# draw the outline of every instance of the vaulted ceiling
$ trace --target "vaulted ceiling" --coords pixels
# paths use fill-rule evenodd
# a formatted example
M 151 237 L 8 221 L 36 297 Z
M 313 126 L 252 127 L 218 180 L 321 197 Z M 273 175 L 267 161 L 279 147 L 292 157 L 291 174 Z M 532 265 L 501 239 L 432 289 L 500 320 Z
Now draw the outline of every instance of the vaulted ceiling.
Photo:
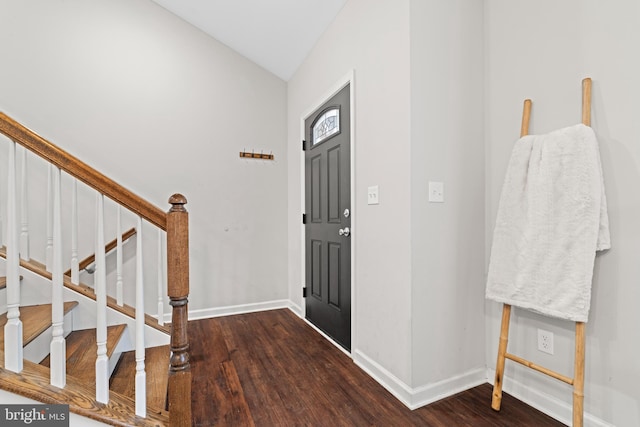
M 152 0 L 160 5 L 284 80 L 288 81 L 306 57 L 318 39 L 336 16 L 347 0 Z

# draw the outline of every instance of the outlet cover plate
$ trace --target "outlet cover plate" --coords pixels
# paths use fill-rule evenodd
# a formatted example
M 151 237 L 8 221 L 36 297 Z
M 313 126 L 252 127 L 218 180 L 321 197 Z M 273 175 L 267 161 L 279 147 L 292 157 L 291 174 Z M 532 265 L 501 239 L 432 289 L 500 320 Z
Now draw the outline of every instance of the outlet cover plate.
M 376 184 L 376 186 L 372 186 L 368 187 L 367 197 L 367 201 L 368 205 L 375 205 L 379 204 L 379 188 Z
M 443 182 L 438 182 L 430 181 L 428 186 L 429 188 L 428 202 L 443 203 L 444 201 L 444 193 Z
M 552 332 L 540 329 L 538 329 L 538 341 L 537 339 L 538 346 L 538 350 L 545 353 L 552 355 L 554 354 L 554 336 Z

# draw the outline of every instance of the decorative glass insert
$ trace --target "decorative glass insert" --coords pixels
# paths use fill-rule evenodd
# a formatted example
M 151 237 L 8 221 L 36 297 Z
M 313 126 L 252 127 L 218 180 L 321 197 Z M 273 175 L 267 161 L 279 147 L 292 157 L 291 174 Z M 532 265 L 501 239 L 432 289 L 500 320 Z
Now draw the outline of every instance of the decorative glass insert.
M 339 108 L 334 108 L 327 111 L 319 118 L 317 120 L 313 127 L 313 145 L 317 144 L 337 133 L 340 131 L 340 125 Z

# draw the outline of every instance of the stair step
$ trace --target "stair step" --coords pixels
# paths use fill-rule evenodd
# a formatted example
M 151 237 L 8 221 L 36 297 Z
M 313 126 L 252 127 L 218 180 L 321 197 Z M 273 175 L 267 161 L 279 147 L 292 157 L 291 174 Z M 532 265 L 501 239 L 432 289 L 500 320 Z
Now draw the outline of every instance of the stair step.
M 80 380 L 95 384 L 95 367 L 97 351 L 96 330 L 94 329 L 72 331 L 66 338 L 67 375 L 70 375 Z M 126 328 L 126 324 L 110 326 L 107 329 L 107 358 L 111 357 L 120 339 Z M 45 367 L 50 367 L 50 357 L 48 356 L 39 363 Z
M 45 265 L 37 261 L 32 258 L 28 261 L 20 260 L 20 266 L 45 278 L 51 279 L 51 273 L 47 271 Z M 81 283 L 77 285 L 73 284 L 68 276 L 64 276 L 63 280 L 65 287 L 91 299 L 96 300 L 96 296 L 94 291 L 91 287 Z M 108 307 L 121 313 L 135 320 L 135 308 L 128 305 L 119 306 L 113 297 L 107 295 L 107 303 Z M 172 332 L 169 325 L 160 325 L 157 319 L 145 313 L 145 324 L 168 335 Z M 6 258 L 6 247 L 2 246 L 0 249 L 0 257 Z
M 69 376 L 65 388 L 61 389 L 50 385 L 50 372 L 48 368 L 25 360 L 23 371 L 17 374 L 4 369 L 4 353 L 0 348 L 0 389 L 24 396 L 37 401 L 52 404 L 68 404 L 71 412 L 111 425 L 130 426 L 169 426 L 169 421 L 167 413 L 156 413 L 149 410 L 146 418 L 141 418 L 134 415 L 135 405 L 134 400 L 111 390 L 108 404 L 96 403 L 95 398 L 95 384 Z
M 147 394 L 147 406 L 154 409 L 159 413 L 163 412 L 165 408 L 168 381 L 170 346 L 168 345 L 155 347 L 145 349 L 145 365 Z M 111 378 L 110 389 L 130 398 L 134 399 L 135 395 L 135 378 L 136 368 L 135 351 L 123 352 L 119 363 Z
M 5 277 L 0 277 L 0 290 L 5 289 L 6 287 L 7 278 Z M 20 281 L 24 280 L 23 279 L 23 276 L 20 276 Z
M 52 325 L 51 318 L 51 304 L 43 304 L 37 305 L 20 307 L 20 318 L 23 324 L 23 346 L 27 345 L 35 339 L 39 335 L 46 330 Z M 0 316 L 0 349 L 4 349 L 4 327 L 7 321 L 7 312 Z M 66 314 L 79 304 L 77 301 L 64 302 L 64 314 Z

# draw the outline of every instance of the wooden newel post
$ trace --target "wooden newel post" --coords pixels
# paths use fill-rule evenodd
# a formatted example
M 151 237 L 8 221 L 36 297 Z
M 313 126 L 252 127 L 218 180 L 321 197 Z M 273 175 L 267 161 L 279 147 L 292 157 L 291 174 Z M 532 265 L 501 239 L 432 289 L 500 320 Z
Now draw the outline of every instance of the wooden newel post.
M 171 352 L 168 391 L 168 402 L 170 422 L 170 426 L 191 426 L 191 376 L 188 351 L 189 347 L 187 326 L 188 314 L 187 307 L 189 291 L 189 275 L 188 214 L 184 206 L 188 202 L 182 194 L 175 194 L 168 200 L 172 206 L 167 215 L 167 264 L 168 294 L 172 308 L 171 341 Z

